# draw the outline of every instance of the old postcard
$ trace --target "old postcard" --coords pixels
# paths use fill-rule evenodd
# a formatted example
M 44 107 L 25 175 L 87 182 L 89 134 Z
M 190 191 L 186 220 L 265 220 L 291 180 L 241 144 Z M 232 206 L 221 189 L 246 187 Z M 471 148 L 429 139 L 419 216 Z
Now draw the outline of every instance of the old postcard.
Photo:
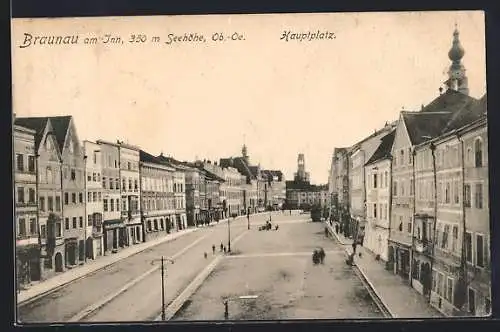
M 13 117 L 13 153 L 17 319 L 18 323 L 99 323 L 169 321 L 424 318 L 471 316 L 485 317 L 491 315 L 491 277 L 487 117 L 484 13 L 480 11 L 281 14 L 12 19 Z

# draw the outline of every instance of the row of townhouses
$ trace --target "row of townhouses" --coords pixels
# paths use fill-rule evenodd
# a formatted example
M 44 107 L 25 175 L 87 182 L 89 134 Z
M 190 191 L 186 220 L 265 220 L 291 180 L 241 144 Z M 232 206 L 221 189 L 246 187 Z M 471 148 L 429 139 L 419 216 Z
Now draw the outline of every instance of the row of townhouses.
M 430 304 L 448 316 L 473 315 L 488 315 L 491 311 L 491 286 L 490 227 L 488 191 L 488 146 L 486 94 L 478 100 L 469 96 L 464 66 L 461 62 L 464 52 L 459 41 L 459 33 L 455 30 L 453 45 L 448 55 L 452 62 L 446 91 L 440 90 L 440 95 L 418 111 L 401 111 L 399 119 L 350 147 L 335 149 L 331 164 L 329 183 L 332 215 L 339 224 L 345 236 L 351 237 L 375 254 L 376 258 L 385 261 L 387 269 L 398 275 L 417 291 L 427 298 Z
M 104 255 L 190 227 L 208 223 L 227 217 L 253 213 L 283 204 L 285 194 L 280 191 L 284 186 L 283 176 L 280 171 L 261 170 L 259 166 L 251 166 L 244 146 L 243 157 L 222 158 L 219 165 L 206 161 L 182 162 L 165 155 L 154 156 L 136 146 L 119 141 L 113 142 L 102 140 L 80 142 L 73 116 L 35 117 L 18 117 L 14 115 L 13 130 L 13 164 L 15 211 L 16 267 L 18 287 L 23 287 L 34 281 L 42 280 Z

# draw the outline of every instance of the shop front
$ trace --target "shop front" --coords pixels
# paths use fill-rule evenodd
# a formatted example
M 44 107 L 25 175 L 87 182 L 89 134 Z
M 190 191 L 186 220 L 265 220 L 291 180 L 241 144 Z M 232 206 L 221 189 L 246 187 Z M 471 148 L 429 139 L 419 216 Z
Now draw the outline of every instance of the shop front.
M 103 222 L 103 237 L 104 253 L 116 252 L 125 245 L 125 226 L 121 219 L 116 219 L 114 220 L 107 220 Z
M 37 244 L 28 244 L 30 245 L 16 246 L 16 272 L 17 286 L 20 290 L 24 285 L 27 285 L 33 281 L 37 281 L 41 280 L 41 271 L 40 250 L 40 246 Z

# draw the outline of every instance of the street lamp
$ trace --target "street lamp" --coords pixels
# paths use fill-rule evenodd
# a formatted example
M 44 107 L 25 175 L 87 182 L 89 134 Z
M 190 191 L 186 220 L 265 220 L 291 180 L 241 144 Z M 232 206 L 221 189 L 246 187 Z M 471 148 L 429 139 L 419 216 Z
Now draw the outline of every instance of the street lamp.
M 161 258 L 161 287 L 162 303 L 161 316 L 161 320 L 164 321 L 166 320 L 165 305 L 165 282 L 164 284 L 165 278 L 165 274 L 166 270 L 165 265 L 165 261 L 174 264 L 174 260 L 173 260 L 169 258 L 165 258 L 163 255 Z M 152 259 L 151 264 L 153 264 L 159 260 L 153 260 Z

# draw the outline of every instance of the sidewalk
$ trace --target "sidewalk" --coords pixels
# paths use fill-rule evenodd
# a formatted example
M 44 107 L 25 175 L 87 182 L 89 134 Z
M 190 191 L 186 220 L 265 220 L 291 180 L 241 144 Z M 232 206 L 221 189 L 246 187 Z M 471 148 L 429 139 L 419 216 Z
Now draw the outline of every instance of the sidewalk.
M 398 276 L 393 274 L 386 270 L 384 265 L 381 261 L 376 261 L 373 253 L 359 244 L 356 248 L 356 254 L 354 261 L 356 265 L 374 290 L 377 295 L 390 312 L 393 318 L 443 318 L 444 316 L 432 307 L 430 305 L 422 295 L 408 285 Z M 345 250 L 347 254 L 352 254 L 352 240 L 346 238 L 341 234 L 335 233 L 334 228 L 325 222 L 331 233 L 337 238 L 339 242 L 345 246 Z M 362 254 L 362 257 L 357 256 L 358 252 Z
M 29 288 L 21 291 L 17 293 L 17 301 L 18 305 L 41 296 L 62 287 L 67 284 L 77 280 L 126 258 L 145 250 L 165 242 L 171 241 L 179 237 L 206 227 L 212 227 L 228 221 L 228 218 L 219 220 L 219 223 L 213 222 L 206 226 L 202 226 L 192 227 L 185 230 L 169 234 L 163 237 L 146 242 L 140 243 L 123 249 L 115 254 L 111 254 L 106 256 L 102 256 L 95 260 L 89 260 L 84 265 L 78 266 L 72 269 L 56 275 L 46 280 L 34 284 Z M 235 219 L 246 218 L 246 215 L 236 217 Z M 250 214 L 252 217 L 263 213 Z
M 150 241 L 137 244 L 123 249 L 115 254 L 111 254 L 106 256 L 102 256 L 95 260 L 88 260 L 85 264 L 56 275 L 48 279 L 32 285 L 29 289 L 20 291 L 17 295 L 17 303 L 22 305 L 22 303 L 43 295 L 78 279 L 84 278 L 88 274 L 95 272 L 128 257 L 145 250 L 165 242 L 171 241 L 186 234 L 197 231 L 195 227 L 169 234 L 163 237 Z

